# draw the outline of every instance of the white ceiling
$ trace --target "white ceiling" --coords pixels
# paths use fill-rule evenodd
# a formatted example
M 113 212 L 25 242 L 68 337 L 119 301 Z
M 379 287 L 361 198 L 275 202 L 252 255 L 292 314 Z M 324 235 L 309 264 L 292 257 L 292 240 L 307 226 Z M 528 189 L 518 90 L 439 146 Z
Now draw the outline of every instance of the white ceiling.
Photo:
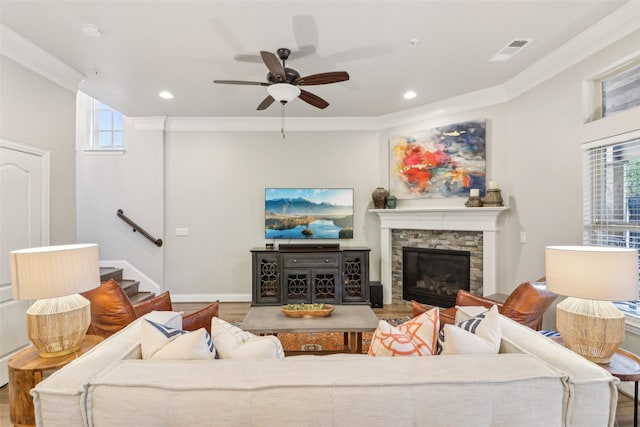
M 285 107 L 287 116 L 314 117 L 335 117 L 380 116 L 503 84 L 623 5 L 626 1 L 604 0 L 418 1 L 187 1 L 97 1 L 93 0 L 71 1 L 0 0 L 0 22 L 86 76 L 79 89 L 129 116 L 175 116 L 264 117 L 281 115 L 279 105 L 274 104 L 265 111 L 256 111 L 256 107 L 267 94 L 263 86 L 214 85 L 212 79 L 266 81 L 266 66 L 260 62 L 246 62 L 265 50 L 274 52 L 282 46 L 294 50 L 287 64 L 305 75 L 331 71 L 347 71 L 352 78 L 346 82 L 305 88 L 331 103 L 327 109 L 321 111 L 297 99 Z M 506 63 L 487 61 L 514 38 L 532 38 L 533 42 Z M 89 38 L 82 31 L 82 24 L 95 24 L 101 29 L 102 38 Z M 176 96 L 172 101 L 157 97 L 160 90 L 168 90 Z M 402 93 L 414 90 L 419 96 L 409 101 L 402 99 Z M 297 48 L 312 54 L 295 57 Z M 408 42 L 415 37 L 420 41 L 414 47 Z

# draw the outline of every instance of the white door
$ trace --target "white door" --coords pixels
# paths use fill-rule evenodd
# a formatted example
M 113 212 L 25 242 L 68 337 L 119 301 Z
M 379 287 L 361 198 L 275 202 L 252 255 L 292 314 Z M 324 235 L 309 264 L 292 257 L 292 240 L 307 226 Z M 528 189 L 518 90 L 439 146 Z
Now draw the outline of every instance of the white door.
M 26 332 L 26 311 L 30 304 L 30 301 L 17 301 L 12 299 L 9 259 L 9 252 L 16 249 L 49 245 L 49 153 L 35 148 L 0 138 L 0 386 L 8 382 L 7 362 L 12 353 L 29 344 Z

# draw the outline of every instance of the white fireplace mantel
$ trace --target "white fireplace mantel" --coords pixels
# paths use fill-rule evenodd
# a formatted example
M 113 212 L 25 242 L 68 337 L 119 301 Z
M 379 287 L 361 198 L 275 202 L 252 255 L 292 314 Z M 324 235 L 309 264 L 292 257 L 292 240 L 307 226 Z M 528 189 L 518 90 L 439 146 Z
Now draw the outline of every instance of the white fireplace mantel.
M 508 207 L 486 207 L 476 208 L 454 207 L 446 208 L 421 208 L 399 209 L 370 209 L 369 212 L 375 213 L 380 217 L 381 237 L 381 279 L 383 286 L 383 300 L 384 304 L 390 304 L 392 299 L 392 268 L 391 264 L 392 246 L 391 230 L 396 229 L 479 231 L 483 232 L 483 292 L 484 296 L 496 293 L 496 234 L 498 230 L 498 219 L 501 214 L 509 209 Z

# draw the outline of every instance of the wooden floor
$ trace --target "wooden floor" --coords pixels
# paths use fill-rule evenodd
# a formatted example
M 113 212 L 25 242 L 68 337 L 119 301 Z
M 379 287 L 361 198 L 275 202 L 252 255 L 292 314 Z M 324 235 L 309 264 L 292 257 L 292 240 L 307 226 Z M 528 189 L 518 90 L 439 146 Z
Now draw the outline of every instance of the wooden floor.
M 633 409 L 634 405 L 632 399 L 621 393 L 619 395 L 616 418 L 618 427 L 629 427 L 633 426 Z M 219 317 L 225 320 L 232 321 L 242 321 L 250 307 L 250 303 L 220 303 Z M 410 306 L 390 305 L 380 309 L 372 309 L 379 318 L 397 318 L 411 315 L 411 310 Z M 9 419 L 8 386 L 0 387 L 0 427 L 7 427 L 11 426 Z M 174 303 L 174 310 L 187 313 L 195 311 L 204 305 L 201 303 Z

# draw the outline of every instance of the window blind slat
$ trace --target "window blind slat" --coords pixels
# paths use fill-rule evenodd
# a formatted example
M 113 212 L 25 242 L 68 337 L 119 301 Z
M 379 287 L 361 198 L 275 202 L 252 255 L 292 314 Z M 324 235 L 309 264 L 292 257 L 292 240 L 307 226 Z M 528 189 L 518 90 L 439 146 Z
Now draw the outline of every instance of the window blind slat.
M 618 136 L 604 140 L 591 142 L 583 146 L 583 241 L 585 245 L 626 247 L 640 249 L 640 130 L 625 134 L 629 139 L 623 139 Z

